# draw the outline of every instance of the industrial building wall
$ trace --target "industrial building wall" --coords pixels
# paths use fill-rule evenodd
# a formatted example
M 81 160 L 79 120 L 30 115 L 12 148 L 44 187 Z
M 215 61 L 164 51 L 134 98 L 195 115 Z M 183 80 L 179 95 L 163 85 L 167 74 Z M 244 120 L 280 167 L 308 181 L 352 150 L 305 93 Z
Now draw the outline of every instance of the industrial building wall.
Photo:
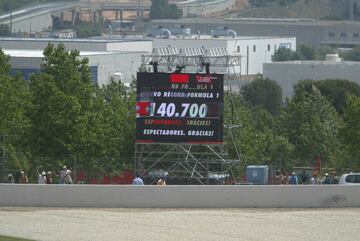
M 158 39 L 154 39 L 153 47 L 165 47 L 170 46 L 178 48 L 200 48 L 204 47 L 205 49 L 216 48 L 226 48 L 229 54 L 234 55 L 241 55 L 241 70 L 239 66 L 229 70 L 231 74 L 235 70 L 237 74 L 246 75 L 254 75 L 263 73 L 263 63 L 268 63 L 272 62 L 272 56 L 278 47 L 287 47 L 296 50 L 296 38 L 255 38 L 257 37 L 229 38 L 228 39 L 222 38 L 202 39 L 200 36 L 200 39 L 184 39 L 180 38 Z M 218 73 L 217 69 L 214 70 Z
M 89 66 L 91 70 L 92 78 L 93 82 L 99 85 L 103 85 L 109 83 L 111 77 L 115 72 L 123 74 L 123 81 L 129 83 L 132 81 L 132 77 L 135 76 L 137 71 L 141 64 L 141 55 L 148 53 L 146 52 L 131 52 L 127 53 L 114 52 L 107 54 L 98 54 L 84 55 L 79 58 L 85 58 L 85 57 L 89 59 Z M 40 68 L 42 61 L 42 57 L 11 57 L 10 62 L 12 66 L 12 72 L 14 75 L 17 71 L 23 73 L 25 78 L 29 79 L 28 78 L 31 73 L 36 73 L 40 72 Z
M 17 49 L 26 50 L 24 49 L 33 50 L 42 50 L 46 48 L 49 43 L 57 46 L 59 43 L 63 43 L 67 49 L 76 49 L 82 51 L 106 51 L 106 42 L 85 41 L 74 41 L 63 39 L 64 40 L 56 39 L 42 39 L 20 38 L 19 39 L 13 38 L 0 38 L 0 47 L 4 49 Z
M 296 51 L 296 39 L 294 38 L 247 38 L 241 39 L 228 41 L 228 49 L 229 53 L 234 54 L 241 54 L 241 75 L 255 75 L 259 73 L 262 74 L 263 72 L 263 63 L 272 63 L 272 57 L 277 49 L 281 47 L 286 47 Z
M 137 53 L 131 52 L 133 53 L 115 53 L 104 55 L 99 55 L 83 56 L 89 58 L 89 66 L 98 66 L 98 77 L 97 84 L 100 86 L 109 83 L 110 80 L 114 73 L 121 73 L 123 76 L 123 81 L 127 83 L 131 82 L 134 75 L 136 78 L 136 73 L 141 64 L 141 55 L 145 54 L 145 52 L 135 52 Z
M 127 41 L 129 42 L 124 42 L 108 43 L 106 49 L 106 51 L 125 51 L 129 52 L 132 51 L 137 52 L 141 51 L 144 52 L 151 53 L 152 49 L 153 46 L 152 41 Z
M 283 100 L 287 97 L 292 97 L 294 93 L 293 86 L 301 80 L 309 79 L 313 80 L 334 79 L 341 79 L 350 80 L 360 84 L 360 63 L 356 62 L 328 62 L 324 61 L 318 62 L 313 62 L 311 61 L 303 65 L 299 62 L 294 62 L 272 63 L 264 64 L 264 77 L 274 80 L 281 86 L 282 90 Z

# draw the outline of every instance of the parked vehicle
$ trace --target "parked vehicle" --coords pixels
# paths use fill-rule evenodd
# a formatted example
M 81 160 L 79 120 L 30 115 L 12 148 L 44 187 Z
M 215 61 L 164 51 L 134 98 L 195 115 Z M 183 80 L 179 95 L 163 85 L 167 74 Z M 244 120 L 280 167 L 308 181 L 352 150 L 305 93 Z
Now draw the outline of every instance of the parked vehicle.
M 360 173 L 351 173 L 347 174 L 343 174 L 340 179 L 339 182 L 339 184 L 346 185 L 360 185 Z

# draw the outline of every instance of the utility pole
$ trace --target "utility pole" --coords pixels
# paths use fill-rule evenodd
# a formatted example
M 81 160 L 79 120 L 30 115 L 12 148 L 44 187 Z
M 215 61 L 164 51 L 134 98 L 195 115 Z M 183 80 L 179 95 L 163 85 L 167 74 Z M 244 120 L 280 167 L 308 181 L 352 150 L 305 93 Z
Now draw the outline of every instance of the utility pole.
M 1 140 L 1 163 L 0 182 L 2 182 L 4 177 L 5 171 L 5 136 L 4 134 L 0 134 Z
M 9 0 L 10 15 L 10 24 L 9 31 L 10 29 L 10 34 L 11 36 L 13 32 L 12 29 L 12 12 L 13 14 L 12 5 L 12 0 Z

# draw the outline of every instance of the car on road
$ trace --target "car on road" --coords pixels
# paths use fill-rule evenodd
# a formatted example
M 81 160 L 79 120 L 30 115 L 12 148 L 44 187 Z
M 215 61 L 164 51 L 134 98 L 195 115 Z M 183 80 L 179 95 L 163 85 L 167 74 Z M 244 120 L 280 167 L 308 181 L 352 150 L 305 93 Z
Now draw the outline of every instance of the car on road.
M 339 184 L 346 185 L 360 185 L 360 173 L 351 173 L 347 174 L 343 174 L 340 179 L 339 182 Z

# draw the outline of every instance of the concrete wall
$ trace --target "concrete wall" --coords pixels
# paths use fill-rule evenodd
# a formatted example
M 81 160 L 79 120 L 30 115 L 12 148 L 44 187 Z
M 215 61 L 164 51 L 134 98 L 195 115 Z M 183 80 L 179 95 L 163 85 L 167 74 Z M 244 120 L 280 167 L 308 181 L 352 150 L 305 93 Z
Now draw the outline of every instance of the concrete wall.
M 283 100 L 287 97 L 292 97 L 294 93 L 293 86 L 301 80 L 307 80 L 305 79 L 313 80 L 336 79 L 341 79 L 353 81 L 360 84 L 360 62 L 338 62 L 316 61 L 305 61 L 301 62 L 297 61 L 293 62 L 289 61 L 290 62 L 284 62 L 272 63 L 264 64 L 264 77 L 274 80 L 281 86 L 282 90 Z
M 360 186 L 325 185 L 283 186 L 164 186 L 149 186 L 107 185 L 42 185 L 30 184 L 26 185 L 16 184 L 0 184 L 0 206 L 33 206 L 56 207 L 108 207 L 131 208 L 244 208 L 302 208 L 341 207 L 360 207 Z

